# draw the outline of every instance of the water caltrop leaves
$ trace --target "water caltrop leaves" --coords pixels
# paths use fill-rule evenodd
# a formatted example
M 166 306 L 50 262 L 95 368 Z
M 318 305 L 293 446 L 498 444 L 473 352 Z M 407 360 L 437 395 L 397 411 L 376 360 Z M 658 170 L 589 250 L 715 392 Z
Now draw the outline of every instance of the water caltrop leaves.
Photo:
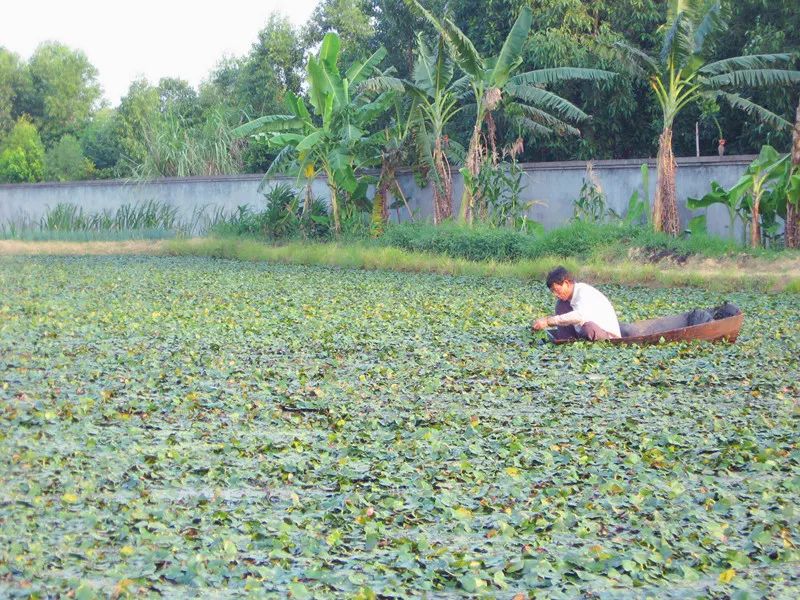
M 800 595 L 800 462 L 799 305 L 793 295 L 731 294 L 602 286 L 626 321 L 733 301 L 748 315 L 736 345 L 687 344 L 621 348 L 602 345 L 541 346 L 527 328 L 532 319 L 550 310 L 552 302 L 542 283 L 283 266 L 194 258 L 0 258 L 0 597 L 108 596 L 354 598 L 483 595 L 491 597 L 789 597 Z

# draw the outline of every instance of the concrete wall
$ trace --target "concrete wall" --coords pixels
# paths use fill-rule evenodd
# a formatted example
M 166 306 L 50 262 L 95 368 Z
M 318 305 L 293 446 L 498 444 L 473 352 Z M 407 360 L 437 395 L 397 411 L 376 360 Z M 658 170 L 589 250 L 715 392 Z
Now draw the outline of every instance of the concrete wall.
M 210 215 L 219 208 L 232 213 L 240 204 L 256 208 L 263 206 L 264 198 L 259 192 L 260 175 L 237 175 L 232 176 L 162 179 L 144 183 L 134 183 L 117 180 L 9 185 L 0 185 L 0 226 L 10 223 L 36 222 L 50 209 L 61 203 L 74 203 L 88 213 L 116 209 L 125 204 L 157 200 L 177 208 L 179 220 L 203 225 L 201 214 Z M 574 202 L 579 195 L 586 174 L 587 162 L 523 163 L 523 200 L 538 202 L 529 211 L 529 216 L 549 229 L 565 223 L 572 217 Z M 725 187 L 733 185 L 755 157 L 750 156 L 678 158 L 677 184 L 682 223 L 686 224 L 692 215 L 685 207 L 686 197 L 701 197 L 710 190 L 710 181 L 715 180 Z M 650 159 L 596 161 L 592 163 L 595 176 L 607 198 L 608 207 L 621 214 L 625 212 L 631 193 L 642 186 L 640 167 L 643 162 L 648 162 L 650 169 L 650 201 L 655 193 L 656 176 L 655 161 Z M 417 219 L 431 219 L 432 187 L 418 188 L 410 171 L 399 171 L 398 179 Z M 723 207 L 715 206 L 708 209 L 708 230 L 716 235 L 727 236 L 729 225 L 728 211 Z M 464 185 L 459 174 L 454 179 L 454 202 L 457 210 Z M 314 182 L 313 193 L 319 197 L 327 198 L 327 188 L 324 178 Z M 408 220 L 405 209 L 392 212 L 392 220 Z M 277 177 L 267 185 L 281 182 L 292 185 L 295 178 Z

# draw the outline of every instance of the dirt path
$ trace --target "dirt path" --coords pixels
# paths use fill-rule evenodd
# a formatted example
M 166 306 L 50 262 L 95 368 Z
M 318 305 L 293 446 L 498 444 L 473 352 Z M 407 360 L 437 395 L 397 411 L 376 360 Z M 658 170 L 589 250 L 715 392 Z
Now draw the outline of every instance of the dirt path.
M 126 241 L 69 242 L 61 241 L 32 241 L 0 240 L 0 255 L 94 255 L 145 254 L 149 255 L 161 253 L 164 245 L 161 241 L 142 240 Z
M 781 291 L 791 287 L 795 292 L 800 278 L 800 255 L 783 257 L 772 260 L 742 254 L 721 259 L 690 257 L 684 257 L 679 265 L 668 258 L 653 261 L 643 257 L 633 257 L 629 259 L 602 263 L 587 264 L 585 270 L 597 277 L 598 281 L 661 286 L 666 285 L 700 285 L 704 282 L 720 284 L 731 289 L 754 289 Z M 160 240 L 113 241 L 81 242 L 0 240 L 0 256 L 21 255 L 164 255 L 168 253 L 168 242 Z M 180 254 L 192 255 L 193 241 L 202 244 L 202 240 L 190 240 L 182 243 Z M 636 265 L 647 265 L 650 269 L 644 269 L 637 276 Z M 653 277 L 653 266 L 657 269 L 658 277 Z M 277 257 L 276 262 L 286 262 Z

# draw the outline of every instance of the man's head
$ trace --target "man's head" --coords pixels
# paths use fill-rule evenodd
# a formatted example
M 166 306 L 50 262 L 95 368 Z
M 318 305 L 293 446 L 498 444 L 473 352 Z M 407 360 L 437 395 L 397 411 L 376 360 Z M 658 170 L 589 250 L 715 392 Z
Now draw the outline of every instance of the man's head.
M 548 275 L 546 281 L 547 286 L 559 300 L 567 301 L 571 298 L 573 293 L 575 280 L 571 273 L 563 267 L 559 266 L 551 271 Z

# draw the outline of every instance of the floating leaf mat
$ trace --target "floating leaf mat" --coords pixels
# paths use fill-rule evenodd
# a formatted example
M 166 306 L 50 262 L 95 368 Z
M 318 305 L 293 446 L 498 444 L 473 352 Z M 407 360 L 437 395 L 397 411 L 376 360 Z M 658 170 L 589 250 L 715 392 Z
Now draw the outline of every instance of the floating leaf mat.
M 152 597 L 454 597 L 481 594 L 497 597 L 797 597 L 800 593 L 800 372 L 800 303 L 792 295 L 716 294 L 687 290 L 603 287 L 626 321 L 734 301 L 748 314 L 738 343 L 616 347 L 604 345 L 540 346 L 527 325 L 552 307 L 552 299 L 541 283 L 282 266 L 193 258 L 0 258 L 0 596 Z

